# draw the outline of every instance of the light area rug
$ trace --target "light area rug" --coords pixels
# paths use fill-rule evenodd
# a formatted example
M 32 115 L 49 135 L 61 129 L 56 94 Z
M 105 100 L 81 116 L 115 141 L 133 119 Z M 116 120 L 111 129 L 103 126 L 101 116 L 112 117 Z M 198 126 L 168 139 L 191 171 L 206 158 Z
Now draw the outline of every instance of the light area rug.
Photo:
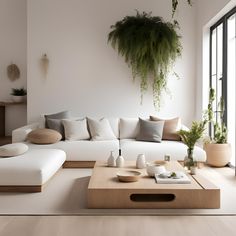
M 93 169 L 62 169 L 49 181 L 43 192 L 37 193 L 0 193 L 0 215 L 236 215 L 236 178 L 234 175 L 234 170 L 230 168 L 215 168 L 205 167 L 199 170 L 200 173 L 210 180 L 216 185 L 221 188 L 221 209 L 88 209 L 86 198 L 87 188 L 92 170 Z

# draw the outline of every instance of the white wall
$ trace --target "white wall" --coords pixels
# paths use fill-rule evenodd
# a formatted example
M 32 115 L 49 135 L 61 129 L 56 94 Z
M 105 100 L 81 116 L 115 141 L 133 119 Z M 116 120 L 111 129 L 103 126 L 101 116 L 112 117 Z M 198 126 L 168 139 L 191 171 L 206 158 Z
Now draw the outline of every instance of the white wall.
M 236 2 L 235 0 L 198 0 L 197 2 L 196 0 L 197 16 L 197 60 L 196 67 L 197 71 L 196 78 L 196 115 L 199 120 L 202 114 L 203 109 L 206 109 L 207 105 L 208 98 L 209 80 L 209 35 L 210 27 L 215 23 L 225 14 L 232 8 L 235 6 Z
M 57 112 L 66 109 L 71 110 L 75 115 L 86 116 L 125 116 L 129 117 L 146 116 L 152 113 L 167 117 L 176 116 L 182 117 L 183 121 L 188 124 L 194 119 L 195 103 L 195 32 L 195 7 L 189 7 L 185 1 L 181 1 L 179 11 L 177 15 L 181 28 L 183 47 L 183 56 L 177 61 L 175 71 L 183 78 L 179 80 L 170 77 L 169 87 L 172 94 L 172 100 L 167 94 L 164 98 L 165 102 L 162 107 L 160 112 L 155 112 L 153 107 L 151 90 L 144 96 L 143 107 L 140 103 L 139 82 L 133 83 L 130 70 L 125 63 L 123 58 L 117 56 L 117 52 L 113 50 L 111 46 L 107 44 L 107 36 L 110 30 L 110 26 L 127 15 L 135 15 L 135 9 L 148 12 L 152 11 L 153 15 L 158 15 L 169 21 L 171 17 L 171 1 L 160 0 L 65 0 L 29 0 L 28 6 L 28 123 L 37 120 L 40 114 Z M 50 65 L 47 78 L 44 78 L 39 65 L 41 56 L 45 53 L 49 55 Z
M 27 41 L 26 43 L 27 35 L 26 33 L 27 29 L 27 16 L 26 12 L 27 4 L 26 0 L 0 0 L 0 101 L 4 101 L 10 99 L 11 88 L 19 88 L 23 86 L 26 88 L 26 57 Z M 19 106 L 15 106 L 7 107 L 6 112 L 6 134 L 9 135 L 11 134 L 11 130 L 26 124 L 26 106 L 21 105 Z M 12 82 L 7 78 L 6 71 L 7 66 L 12 62 L 18 65 L 20 69 L 21 73 L 21 78 L 13 82 Z

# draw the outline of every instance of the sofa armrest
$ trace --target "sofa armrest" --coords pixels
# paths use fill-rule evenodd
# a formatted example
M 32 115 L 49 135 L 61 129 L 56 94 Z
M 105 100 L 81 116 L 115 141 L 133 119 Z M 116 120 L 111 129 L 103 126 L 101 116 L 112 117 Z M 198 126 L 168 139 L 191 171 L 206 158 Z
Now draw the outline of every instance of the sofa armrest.
M 40 128 L 40 123 L 32 123 L 34 124 L 30 124 L 19 128 L 12 131 L 12 142 L 14 143 L 18 142 L 22 142 L 26 141 L 26 140 L 28 133 L 29 133 L 33 130 L 38 129 L 36 128 Z

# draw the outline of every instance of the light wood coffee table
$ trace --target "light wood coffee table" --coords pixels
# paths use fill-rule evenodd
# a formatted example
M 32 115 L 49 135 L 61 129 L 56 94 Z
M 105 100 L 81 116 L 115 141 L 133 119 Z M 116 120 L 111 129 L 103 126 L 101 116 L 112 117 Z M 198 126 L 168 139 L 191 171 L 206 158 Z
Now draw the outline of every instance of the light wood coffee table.
M 134 182 L 128 183 L 120 182 L 116 176 L 116 173 L 120 170 L 137 170 L 135 167 L 135 162 L 126 162 L 125 168 L 117 168 L 107 167 L 103 162 L 96 162 L 88 187 L 88 207 L 91 208 L 190 208 L 194 209 L 201 208 L 220 208 L 220 189 L 204 177 L 198 174 L 193 176 L 188 175 L 191 180 L 191 184 L 156 184 L 155 179 L 147 176 L 145 169 L 138 169 L 142 174 L 142 176 L 138 182 Z M 166 169 L 172 171 L 184 171 L 184 169 L 177 161 L 165 162 Z

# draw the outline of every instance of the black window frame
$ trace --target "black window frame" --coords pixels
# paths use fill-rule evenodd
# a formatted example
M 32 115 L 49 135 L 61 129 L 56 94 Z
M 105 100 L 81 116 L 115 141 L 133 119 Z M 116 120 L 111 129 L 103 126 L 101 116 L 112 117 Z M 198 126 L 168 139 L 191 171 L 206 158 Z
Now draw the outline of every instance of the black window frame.
M 209 81 L 210 89 L 212 86 L 212 35 L 214 30 L 221 24 L 222 24 L 223 30 L 223 36 L 222 43 L 223 41 L 222 52 L 222 89 L 221 94 L 222 92 L 222 97 L 224 100 L 225 106 L 225 110 L 223 118 L 224 122 L 227 128 L 227 125 L 227 78 L 227 58 L 228 54 L 227 50 L 228 46 L 227 41 L 228 43 L 227 30 L 228 30 L 227 25 L 227 21 L 230 17 L 236 13 L 236 7 L 235 7 L 232 9 L 221 18 L 213 25 L 210 28 L 210 60 Z

